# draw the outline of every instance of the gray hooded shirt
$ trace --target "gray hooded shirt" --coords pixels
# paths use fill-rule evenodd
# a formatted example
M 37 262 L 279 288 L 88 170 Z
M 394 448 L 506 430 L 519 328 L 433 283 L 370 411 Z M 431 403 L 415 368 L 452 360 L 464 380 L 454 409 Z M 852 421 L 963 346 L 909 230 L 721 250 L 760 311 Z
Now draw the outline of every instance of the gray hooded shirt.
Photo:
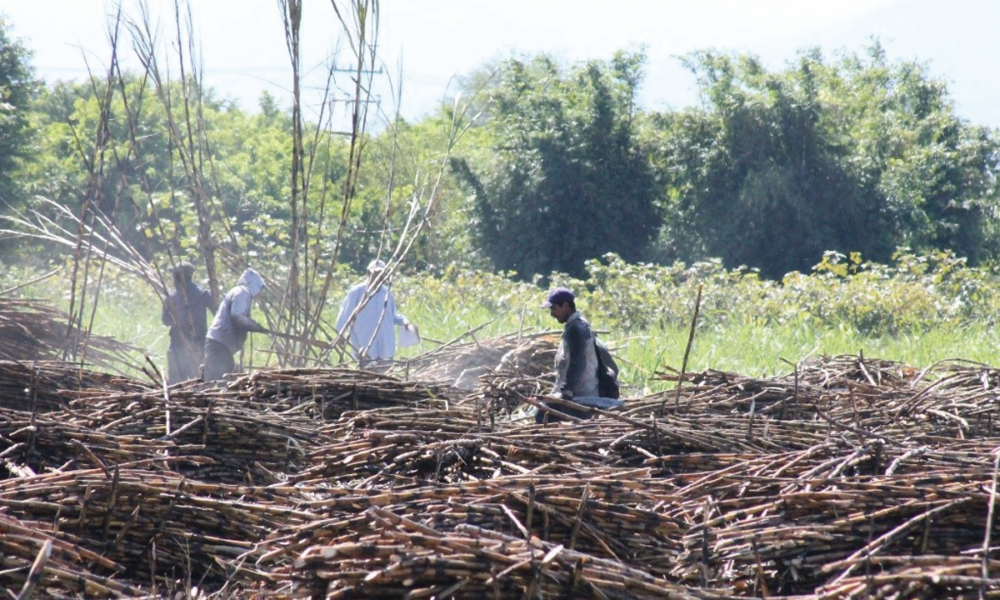
M 227 292 L 220 304 L 212 324 L 207 333 L 206 337 L 225 345 L 233 354 L 241 350 L 246 340 L 248 332 L 260 327 L 250 319 L 250 315 L 252 300 L 264 287 L 265 283 L 263 279 L 255 270 L 247 268 L 243 273 L 237 285 Z

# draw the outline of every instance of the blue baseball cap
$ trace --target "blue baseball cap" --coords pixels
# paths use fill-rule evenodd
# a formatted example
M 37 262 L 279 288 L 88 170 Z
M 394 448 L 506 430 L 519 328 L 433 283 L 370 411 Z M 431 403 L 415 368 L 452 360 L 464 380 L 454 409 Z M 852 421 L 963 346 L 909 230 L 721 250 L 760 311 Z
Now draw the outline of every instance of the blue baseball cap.
M 556 304 L 561 304 L 567 302 L 574 301 L 576 296 L 568 289 L 564 287 L 557 287 L 549 292 L 547 300 L 541 304 L 541 308 L 549 308 Z

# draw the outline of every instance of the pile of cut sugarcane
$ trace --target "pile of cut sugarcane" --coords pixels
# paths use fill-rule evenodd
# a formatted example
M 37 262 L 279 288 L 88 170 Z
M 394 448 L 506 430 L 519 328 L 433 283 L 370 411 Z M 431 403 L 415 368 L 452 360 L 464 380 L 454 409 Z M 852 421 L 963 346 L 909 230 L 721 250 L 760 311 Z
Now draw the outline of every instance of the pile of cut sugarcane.
M 503 380 L 514 379 L 533 381 L 551 373 L 559 334 L 552 332 L 531 333 L 514 333 L 494 338 L 479 340 L 471 332 L 405 362 L 405 373 L 408 378 L 429 381 L 448 381 L 455 387 L 467 390 L 474 390 L 480 387 L 482 379 L 493 380 L 499 378 Z M 502 387 L 502 382 L 498 381 L 495 386 Z
M 923 369 L 857 356 L 820 357 L 800 364 L 783 376 L 758 379 L 716 371 L 688 374 L 675 389 L 626 400 L 624 409 L 596 413 L 594 419 L 537 426 L 527 411 L 511 411 L 509 404 L 534 392 L 528 345 L 550 360 L 555 340 L 516 343 L 516 336 L 478 342 L 485 348 L 510 348 L 479 368 L 475 391 L 347 369 L 262 370 L 212 386 L 195 381 L 167 388 L 50 362 L 0 362 L 0 588 L 13 597 L 83 596 L 135 598 L 177 596 L 324 598 L 757 598 L 1000 598 L 1000 527 L 996 523 L 1000 453 L 1000 370 L 957 360 Z M 444 352 L 422 372 L 424 382 L 455 379 Z
M 82 360 L 113 370 L 122 370 L 126 368 L 142 368 L 135 363 L 135 357 L 140 354 L 139 349 L 110 337 L 92 334 L 72 325 L 69 315 L 41 300 L 12 298 L 0 296 L 0 360 L 21 361 L 51 361 L 68 359 L 67 352 L 72 350 L 72 357 L 81 356 Z

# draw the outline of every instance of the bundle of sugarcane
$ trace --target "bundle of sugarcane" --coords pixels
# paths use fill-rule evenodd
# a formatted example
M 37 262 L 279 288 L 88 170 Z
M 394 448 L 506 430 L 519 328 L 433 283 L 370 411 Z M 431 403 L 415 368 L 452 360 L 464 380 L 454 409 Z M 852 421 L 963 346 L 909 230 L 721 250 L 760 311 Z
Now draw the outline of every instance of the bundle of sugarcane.
M 455 402 L 440 408 L 430 408 L 423 406 L 398 406 L 361 411 L 350 411 L 342 414 L 340 419 L 329 424 L 329 430 L 332 435 L 342 436 L 356 434 L 362 435 L 366 430 L 397 431 L 421 431 L 447 433 L 458 435 L 489 430 L 482 411 L 478 410 L 476 405 L 471 403 Z
M 925 555 L 868 556 L 862 569 L 851 575 L 837 579 L 820 587 L 816 594 L 816 600 L 866 600 L 874 598 L 888 600 L 902 600 L 916 598 L 966 600 L 976 600 L 1000 597 L 1000 561 L 994 559 L 986 560 L 969 556 Z
M 849 382 L 867 383 L 872 386 L 909 388 L 920 379 L 918 370 L 904 363 L 875 358 L 866 358 L 862 355 L 842 355 L 828 356 L 824 355 L 802 361 L 796 368 L 800 380 L 809 384 L 828 389 L 846 389 Z
M 749 415 L 677 415 L 668 413 L 662 418 L 638 419 L 611 411 L 596 411 L 598 418 L 576 422 L 562 422 L 543 426 L 510 424 L 501 434 L 507 442 L 537 444 L 563 456 L 581 460 L 586 457 L 598 464 L 621 467 L 666 465 L 670 460 L 681 459 L 693 453 L 701 455 L 743 453 L 762 454 L 810 447 L 828 439 L 832 428 L 827 422 L 809 421 L 782 421 Z
M 80 359 L 85 362 L 120 371 L 139 366 L 134 357 L 142 355 L 139 349 L 110 337 L 91 334 L 80 330 L 74 325 L 70 325 L 70 316 L 40 300 L 0 297 L 0 360 L 11 361 L 31 361 L 38 360 L 55 361 L 64 359 L 69 341 L 74 341 L 84 350 Z
M 235 483 L 252 481 L 260 483 L 277 481 L 279 473 L 294 471 L 304 465 L 303 458 L 313 447 L 332 440 L 321 428 L 322 423 L 299 412 L 272 412 L 258 407 L 274 405 L 257 402 L 257 410 L 248 408 L 246 400 L 238 392 L 214 389 L 200 390 L 196 386 L 171 388 L 168 399 L 161 391 L 126 394 L 109 394 L 102 398 L 92 398 L 81 404 L 73 403 L 67 419 L 83 427 L 92 428 L 97 434 L 167 443 L 162 449 L 165 457 L 191 459 L 172 463 L 183 474 L 202 480 Z
M 649 470 L 611 471 L 606 470 L 553 478 L 531 477 L 492 480 L 475 484 L 376 493 L 352 491 L 320 485 L 313 486 L 298 484 L 294 488 L 304 496 L 328 498 L 300 504 L 299 508 L 317 516 L 317 520 L 275 532 L 255 550 L 257 568 L 279 566 L 309 547 L 358 537 L 371 533 L 371 526 L 362 512 L 372 507 L 386 507 L 442 531 L 455 530 L 465 523 L 501 531 L 511 531 L 562 544 L 597 557 L 605 557 L 639 566 L 653 573 L 666 573 L 679 549 L 677 542 L 681 534 L 677 526 L 655 510 L 656 505 L 667 500 L 665 483 L 650 479 Z M 267 577 L 281 580 L 272 569 Z
M 147 384 L 124 377 L 90 370 L 75 364 L 57 361 L 24 361 L 0 360 L 0 406 L 31 412 L 42 412 L 60 409 L 82 390 L 100 390 L 100 393 L 141 391 L 149 389 Z
M 842 456 L 818 457 L 803 454 L 778 461 L 765 458 L 702 477 L 675 492 L 680 504 L 668 511 L 676 518 L 691 517 L 685 540 L 686 551 L 673 575 L 690 581 L 707 576 L 718 584 L 748 589 L 765 584 L 770 593 L 806 593 L 836 577 L 845 577 L 863 566 L 865 558 L 883 553 L 960 555 L 979 551 L 983 545 L 986 517 L 996 498 L 989 492 L 994 470 L 991 464 L 956 471 L 952 462 L 905 475 L 856 476 L 846 472 L 860 457 L 845 451 Z M 1000 524 L 992 525 L 992 536 L 1000 533 Z
M 920 477 L 930 473 L 984 472 L 993 468 L 991 452 L 995 446 L 992 440 L 983 440 L 936 448 L 918 445 L 884 444 L 875 439 L 870 444 L 856 445 L 835 437 L 808 449 L 781 453 L 693 455 L 689 458 L 680 456 L 663 457 L 661 463 L 675 466 L 674 481 L 681 486 L 676 493 L 688 503 L 699 503 L 710 497 L 715 501 L 740 495 L 750 490 L 764 496 L 778 497 L 799 485 L 812 485 L 817 481 L 833 485 L 840 479 L 853 481 L 859 478 L 882 477 Z M 698 463 L 707 457 L 719 469 L 707 472 L 700 469 Z
M 263 403 L 287 401 L 293 399 L 298 402 L 307 401 L 317 407 L 324 419 L 337 419 L 342 412 L 405 405 L 444 406 L 449 401 L 465 394 L 445 385 L 400 380 L 391 376 L 362 370 L 339 368 L 316 368 L 312 369 L 264 370 L 236 378 L 228 384 L 228 390 L 237 393 L 239 397 Z
M 0 482 L 0 514 L 20 524 L 44 523 L 51 536 L 72 542 L 79 549 L 102 555 L 115 570 L 123 566 L 137 582 L 156 580 L 182 567 L 189 568 L 191 577 L 218 584 L 227 580 L 226 567 L 246 554 L 252 555 L 257 543 L 275 531 L 293 528 L 315 520 L 315 515 L 294 508 L 303 501 L 300 492 L 290 486 L 250 487 L 219 485 L 189 480 L 177 474 L 136 469 L 116 469 L 110 473 L 99 470 L 57 472 Z M 102 568 L 98 573 L 109 576 L 115 574 Z
M 889 416 L 882 420 L 875 417 L 883 410 L 863 414 L 835 408 L 842 400 L 836 396 L 828 396 L 815 406 L 814 417 L 793 420 L 774 412 L 767 414 L 740 411 L 719 413 L 709 411 L 677 409 L 670 399 L 659 394 L 627 401 L 625 411 L 604 415 L 612 419 L 622 419 L 647 433 L 638 430 L 628 438 L 656 456 L 694 452 L 782 451 L 808 448 L 824 441 L 833 434 L 862 440 L 919 435 L 922 429 L 935 436 L 943 430 L 932 422 L 922 427 L 898 423 Z M 668 407 L 661 414 L 665 399 Z M 716 391 L 716 395 L 725 395 L 726 391 Z M 709 402 L 721 403 L 713 398 Z
M 421 486 L 462 483 L 509 476 L 543 473 L 548 476 L 578 472 L 582 469 L 603 467 L 608 461 L 598 448 L 561 450 L 560 446 L 572 446 L 573 437 L 565 438 L 533 426 L 526 435 L 512 429 L 494 434 L 478 433 L 456 434 L 450 431 L 410 430 L 400 428 L 360 430 L 340 442 L 326 445 L 309 456 L 314 466 L 288 478 L 290 482 L 324 481 L 337 487 L 356 489 L 410 489 Z
M 388 508 L 374 507 L 367 512 L 373 532 L 368 535 L 338 538 L 328 544 L 309 547 L 296 561 L 292 575 L 298 586 L 293 595 L 332 598 L 379 598 L 430 597 L 479 600 L 483 598 L 556 598 L 645 599 L 649 598 L 700 599 L 721 598 L 717 592 L 673 585 L 638 566 L 631 566 L 615 559 L 600 558 L 574 548 L 573 544 L 558 544 L 463 523 L 452 529 L 441 531 Z
M 870 489 L 814 492 L 787 495 L 781 508 L 776 511 L 783 519 L 779 527 L 774 519 L 746 519 L 739 531 L 725 532 L 725 537 L 714 547 L 716 551 L 729 557 L 740 556 L 737 560 L 748 567 L 758 561 L 773 568 L 770 589 L 794 594 L 797 590 L 810 591 L 830 580 L 831 573 L 837 578 L 864 569 L 866 557 L 883 553 L 959 555 L 979 552 L 982 547 L 989 502 L 980 496 L 967 497 L 974 486 L 966 486 L 951 493 L 933 492 L 932 482 L 925 481 L 917 487 L 869 483 Z M 998 527 L 993 527 L 992 536 L 998 535 Z M 742 543 L 735 540 L 736 535 L 742 535 Z M 899 494 L 898 498 L 884 497 Z
M 954 359 L 939 362 L 924 370 L 939 377 L 937 387 L 956 388 L 973 390 L 986 391 L 1000 387 L 1000 369 L 976 362 Z
M 677 453 L 725 449 L 760 450 L 775 444 L 767 441 L 766 425 L 755 425 L 764 443 L 747 440 L 745 422 L 738 421 L 731 436 L 717 435 L 708 425 L 669 416 L 666 421 L 634 422 L 609 417 L 573 423 L 559 423 L 541 427 L 533 423 L 490 421 L 464 404 L 447 411 L 397 408 L 348 413 L 329 431 L 343 442 L 321 449 L 312 457 L 316 467 L 297 476 L 297 480 L 319 477 L 323 473 L 340 481 L 357 481 L 408 472 L 413 478 L 433 474 L 432 480 L 449 471 L 440 468 L 461 456 L 477 458 L 472 464 L 456 463 L 460 477 L 482 477 L 482 469 L 514 474 L 531 471 L 558 472 L 571 469 L 606 466 L 633 467 L 644 463 L 655 466 L 657 457 Z
M 155 440 L 140 436 L 119 436 L 75 424 L 64 414 L 55 412 L 38 415 L 0 408 L 0 459 L 8 461 L 8 469 L 37 473 L 47 469 L 58 470 L 70 470 L 96 468 L 108 469 L 118 465 L 140 462 L 150 465 L 164 465 L 168 469 L 176 469 L 175 465 L 166 466 L 174 455 L 181 454 L 176 444 L 166 440 Z M 188 463 L 198 464 L 198 457 L 189 457 Z M 210 462 L 205 458 L 201 463 Z
M 961 425 L 967 434 L 992 436 L 995 432 L 993 423 L 1000 391 L 1000 371 L 981 365 L 970 366 L 949 361 L 928 370 L 928 378 L 940 374 L 938 379 L 929 382 L 921 391 L 894 408 L 896 414 L 901 417 L 945 418 Z
M 490 413 L 504 413 L 509 414 L 522 404 L 524 396 L 535 396 L 549 393 L 555 382 L 554 374 L 550 373 L 544 376 L 527 377 L 509 369 L 486 370 L 479 378 L 477 396 Z
M 710 386 L 692 385 L 629 401 L 623 415 L 639 419 L 671 413 L 711 418 L 712 413 L 760 415 L 772 419 L 823 420 L 833 429 L 865 435 L 867 431 L 877 437 L 891 436 L 937 438 L 961 438 L 973 435 L 993 435 L 995 428 L 993 414 L 996 409 L 996 388 L 989 385 L 989 371 L 960 372 L 937 380 L 932 371 L 908 380 L 896 379 L 886 386 L 872 385 L 868 380 L 889 380 L 887 373 L 902 367 L 892 366 L 877 372 L 874 368 L 865 369 L 869 374 L 860 381 L 831 369 L 823 371 L 823 379 L 810 383 L 809 379 L 786 376 L 759 380 L 734 376 Z M 872 372 L 883 374 L 877 377 Z
M 831 432 L 831 425 L 823 421 L 784 421 L 757 415 L 719 415 L 715 414 L 697 415 L 667 414 L 661 419 L 651 415 L 643 419 L 627 417 L 620 422 L 613 413 L 602 420 L 601 438 L 609 437 L 607 448 L 619 452 L 623 461 L 638 459 L 649 461 L 664 456 L 681 456 L 693 453 L 702 453 L 783 452 L 788 450 L 808 448 L 827 440 Z
M 849 413 L 852 420 L 857 418 L 879 420 L 892 414 L 891 405 L 904 401 L 922 388 L 913 389 L 908 387 L 871 385 L 866 381 L 859 382 L 827 373 L 825 381 L 815 381 L 791 375 L 759 379 L 739 376 L 728 377 L 723 381 L 682 386 L 680 390 L 668 390 L 628 403 L 626 413 L 636 415 L 660 414 L 669 411 L 682 414 L 713 413 L 753 413 L 779 419 L 811 419 L 825 413 L 840 417 Z
M 624 414 L 637 418 L 647 418 L 672 413 L 681 415 L 736 414 L 758 414 L 779 419 L 809 419 L 816 415 L 817 411 L 828 407 L 831 395 L 823 388 L 801 384 L 778 377 L 760 379 L 728 374 L 725 378 L 710 381 L 698 379 L 698 383 L 684 384 L 678 389 L 666 390 L 640 398 L 629 399 L 624 408 Z
M 29 598 L 36 590 L 41 597 L 138 597 L 143 595 L 141 587 L 116 579 L 126 575 L 125 567 L 97 552 L 84 548 L 60 535 L 49 521 L 19 520 L 0 512 L 0 590 L 6 590 L 11 598 Z
M 481 376 L 498 369 L 510 372 L 526 378 L 540 377 L 552 371 L 559 334 L 552 332 L 536 333 L 514 333 L 478 341 L 473 335 L 467 334 L 453 341 L 407 361 L 406 366 L 409 378 L 427 381 L 453 381 L 455 387 L 467 390 L 475 390 Z M 460 342 L 468 336 L 472 341 Z
M 860 355 L 840 355 L 832 356 L 822 355 L 805 360 L 796 365 L 793 372 L 784 377 L 797 378 L 803 383 L 825 389 L 845 389 L 848 382 L 865 382 L 873 386 L 884 387 L 910 387 L 921 379 L 922 372 L 904 363 L 879 359 L 867 359 Z M 705 388 L 731 386 L 747 379 L 736 373 L 709 369 L 700 373 L 685 373 L 684 382 Z M 654 374 L 654 379 L 666 381 L 680 381 L 680 375 L 675 369 L 668 372 L 658 372 Z
M 330 544 L 371 533 L 371 525 L 358 521 L 361 512 L 372 507 L 384 508 L 441 532 L 457 531 L 462 525 L 472 524 L 485 530 L 509 532 L 526 540 L 529 536 L 584 552 L 590 556 L 642 567 L 652 573 L 667 573 L 680 549 L 681 525 L 654 508 L 669 499 L 670 484 L 651 477 L 648 470 L 623 471 L 597 470 L 550 477 L 531 476 L 507 477 L 457 485 L 431 486 L 408 490 L 372 491 L 332 489 L 330 497 L 300 505 L 311 512 L 328 516 L 322 528 L 307 523 L 298 531 L 271 538 L 262 549 L 265 556 L 292 555 L 311 545 Z M 322 489 L 310 489 L 309 495 L 322 495 Z

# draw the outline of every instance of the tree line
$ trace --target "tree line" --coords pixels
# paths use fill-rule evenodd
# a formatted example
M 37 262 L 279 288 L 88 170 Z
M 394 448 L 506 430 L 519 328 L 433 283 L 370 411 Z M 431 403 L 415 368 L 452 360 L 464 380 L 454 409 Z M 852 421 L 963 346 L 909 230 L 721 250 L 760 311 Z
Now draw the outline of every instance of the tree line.
M 619 52 L 609 59 L 565 65 L 546 55 L 510 58 L 465 75 L 460 95 L 416 123 L 397 118 L 352 145 L 335 132 L 308 121 L 295 142 L 297 118 L 270 95 L 262 94 L 257 111 L 245 111 L 196 82 L 158 82 L 144 73 L 126 73 L 112 81 L 42 83 L 34 78 L 29 50 L 0 24 L 0 211 L 10 216 L 62 206 L 72 213 L 92 201 L 137 250 L 152 260 L 165 253 L 181 257 L 200 256 L 208 236 L 221 249 L 239 238 L 239 252 L 281 265 L 295 249 L 297 233 L 287 225 L 298 205 L 287 200 L 300 185 L 289 175 L 294 145 L 310 141 L 296 172 L 309 174 L 309 194 L 331 193 L 331 203 L 305 217 L 302 230 L 323 241 L 343 223 L 337 247 L 321 241 L 312 255 L 336 251 L 338 262 L 359 269 L 381 248 L 393 245 L 417 218 L 427 229 L 410 243 L 407 268 L 445 272 L 452 265 L 511 273 L 525 280 L 557 272 L 580 277 L 588 260 L 613 252 L 627 261 L 663 264 L 719 258 L 727 268 L 750 267 L 771 279 L 812 268 L 828 251 L 861 253 L 866 260 L 888 261 L 898 248 L 950 251 L 974 264 L 996 260 L 1000 248 L 998 221 L 999 132 L 960 119 L 945 85 L 920 62 L 891 60 L 877 41 L 857 52 L 828 57 L 817 50 L 803 51 L 779 69 L 768 69 L 756 57 L 706 51 L 689 54 L 684 63 L 696 75 L 702 104 L 682 110 L 649 111 L 636 106 L 646 60 L 642 52 Z M 177 134 L 178 108 L 197 91 L 196 112 L 182 117 L 200 122 L 198 140 Z M 6 260 L 28 259 L 28 246 L 1 241 Z M 216 229 L 204 232 L 205 213 L 215 214 Z M 192 173 L 199 182 L 197 203 L 192 198 Z

